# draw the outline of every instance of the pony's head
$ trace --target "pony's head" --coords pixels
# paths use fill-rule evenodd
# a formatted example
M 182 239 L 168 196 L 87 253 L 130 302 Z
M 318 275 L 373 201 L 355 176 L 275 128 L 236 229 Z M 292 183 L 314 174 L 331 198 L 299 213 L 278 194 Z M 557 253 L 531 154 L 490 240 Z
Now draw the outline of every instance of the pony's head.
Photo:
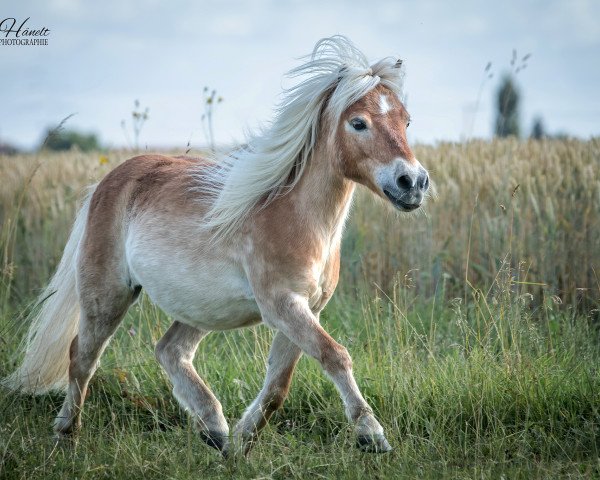
M 381 197 L 390 201 L 398 209 L 404 211 L 412 211 L 420 206 L 429 187 L 429 174 L 416 159 L 407 141 L 406 132 L 410 122 L 410 116 L 394 91 L 383 85 L 379 85 L 345 110 L 337 121 L 336 142 L 339 149 L 339 165 L 345 177 L 364 185 Z
M 394 58 L 386 58 L 370 66 L 363 54 L 344 37 L 333 37 L 318 42 L 312 57 L 313 64 L 325 64 L 330 68 L 335 66 L 335 60 L 340 63 L 335 81 L 329 93 L 326 110 L 335 140 L 337 167 L 345 177 L 364 185 L 402 211 L 410 211 L 419 207 L 429 188 L 429 175 L 417 160 L 407 142 L 406 133 L 411 118 L 399 97 L 402 82 L 401 67 L 403 62 Z

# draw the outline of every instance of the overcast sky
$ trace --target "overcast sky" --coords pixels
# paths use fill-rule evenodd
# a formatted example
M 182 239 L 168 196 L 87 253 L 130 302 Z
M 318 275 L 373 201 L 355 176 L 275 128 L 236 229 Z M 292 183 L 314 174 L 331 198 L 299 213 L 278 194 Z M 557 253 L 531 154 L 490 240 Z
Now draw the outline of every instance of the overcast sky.
M 244 131 L 267 121 L 285 83 L 283 74 L 298 63 L 298 57 L 310 52 L 318 38 L 340 33 L 349 37 L 373 60 L 393 54 L 402 57 L 406 68 L 405 95 L 412 120 L 408 135 L 414 141 L 460 140 L 466 136 L 490 137 L 493 129 L 493 94 L 502 73 L 508 69 L 514 47 L 520 57 L 531 52 L 527 68 L 516 75 L 522 96 L 521 124 L 525 134 L 529 134 L 533 117 L 541 114 L 549 132 L 562 131 L 585 138 L 600 133 L 600 2 L 591 0 L 522 1 L 328 1 L 324 0 L 204 1 L 128 1 L 28 0 L 3 4 L 0 17 L 30 18 L 28 28 L 49 27 L 48 46 L 0 46 L 3 71 L 0 77 L 0 98 L 3 114 L 0 118 L 0 139 L 30 149 L 39 143 L 44 129 L 72 113 L 76 113 L 67 126 L 97 132 L 104 143 L 113 146 L 127 145 L 120 121 L 129 120 L 135 98 L 151 110 L 139 142 L 150 147 L 172 146 L 184 148 L 189 140 L 195 148 L 205 143 L 201 123 L 203 86 L 215 87 L 225 100 L 215 111 L 216 140 L 226 143 L 243 140 Z M 494 77 L 482 85 L 483 70 L 490 60 Z M 475 108 L 481 90 L 479 108 Z

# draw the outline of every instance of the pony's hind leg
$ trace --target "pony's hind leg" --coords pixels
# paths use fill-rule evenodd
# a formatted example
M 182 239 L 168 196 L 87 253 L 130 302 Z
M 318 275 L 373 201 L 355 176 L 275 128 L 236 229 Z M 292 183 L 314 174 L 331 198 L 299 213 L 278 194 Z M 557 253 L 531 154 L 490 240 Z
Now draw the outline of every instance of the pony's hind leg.
M 295 367 L 302 353 L 301 349 L 294 344 L 281 332 L 276 332 L 269 354 L 267 373 L 263 387 L 257 397 L 247 409 L 243 416 L 234 429 L 234 442 L 240 453 L 246 454 L 250 449 L 254 440 L 260 431 L 266 424 L 271 416 L 283 403 L 288 393 Z
M 182 406 L 192 414 L 200 432 L 202 439 L 210 446 L 223 452 L 227 449 L 229 430 L 227 422 L 222 412 L 221 404 L 197 373 L 192 363 L 199 342 L 209 333 L 175 321 L 156 345 L 156 355 L 157 359 L 168 375 L 173 385 L 173 394 Z
M 81 426 L 81 413 L 89 381 L 95 371 L 100 357 L 131 303 L 134 299 L 139 290 L 135 291 L 122 287 L 110 289 L 105 288 L 92 293 L 92 289 L 83 289 L 83 294 L 80 290 L 81 315 L 78 334 L 72 341 L 70 349 L 69 383 L 66 397 L 61 410 L 55 420 L 54 431 L 59 435 L 71 434 Z

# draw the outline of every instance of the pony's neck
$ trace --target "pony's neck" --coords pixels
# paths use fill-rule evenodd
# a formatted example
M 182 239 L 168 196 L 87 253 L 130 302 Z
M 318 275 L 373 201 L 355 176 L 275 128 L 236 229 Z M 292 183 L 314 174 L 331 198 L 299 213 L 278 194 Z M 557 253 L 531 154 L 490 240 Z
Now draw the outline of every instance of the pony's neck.
M 337 153 L 323 142 L 318 142 L 312 155 L 300 180 L 294 189 L 298 214 L 302 217 L 304 225 L 314 228 L 318 232 L 332 237 L 341 232 L 351 203 L 355 188 L 355 183 L 345 178 L 336 166 L 340 163 L 336 157 Z

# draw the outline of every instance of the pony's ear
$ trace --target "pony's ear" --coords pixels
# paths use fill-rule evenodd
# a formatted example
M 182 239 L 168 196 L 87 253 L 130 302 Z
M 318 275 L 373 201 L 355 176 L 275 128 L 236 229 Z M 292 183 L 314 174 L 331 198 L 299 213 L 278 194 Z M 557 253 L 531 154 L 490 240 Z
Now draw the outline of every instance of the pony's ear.
M 403 61 L 400 59 L 398 59 L 394 65 L 394 68 L 401 68 Z

